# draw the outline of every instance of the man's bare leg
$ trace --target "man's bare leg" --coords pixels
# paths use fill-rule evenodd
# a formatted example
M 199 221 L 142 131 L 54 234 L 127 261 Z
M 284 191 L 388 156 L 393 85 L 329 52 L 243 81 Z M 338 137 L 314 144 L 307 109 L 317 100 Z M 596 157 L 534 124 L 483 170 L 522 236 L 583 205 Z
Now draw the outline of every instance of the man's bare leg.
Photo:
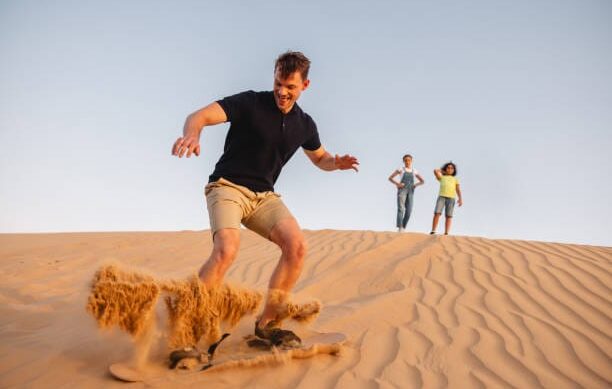
M 213 250 L 208 259 L 199 271 L 199 278 L 208 288 L 219 286 L 223 280 L 225 274 L 237 255 L 240 242 L 240 233 L 239 229 L 228 228 L 220 230 L 215 233 L 213 238 L 214 242 Z
M 279 221 L 272 230 L 270 236 L 270 240 L 278 245 L 281 249 L 281 257 L 271 277 L 269 284 L 269 289 L 289 293 L 296 283 L 302 271 L 306 249 L 305 241 L 301 230 L 297 222 L 294 218 L 287 218 Z M 277 306 L 271 301 L 269 295 L 264 310 L 259 320 L 259 327 L 264 328 L 271 320 L 275 319 L 277 311 Z

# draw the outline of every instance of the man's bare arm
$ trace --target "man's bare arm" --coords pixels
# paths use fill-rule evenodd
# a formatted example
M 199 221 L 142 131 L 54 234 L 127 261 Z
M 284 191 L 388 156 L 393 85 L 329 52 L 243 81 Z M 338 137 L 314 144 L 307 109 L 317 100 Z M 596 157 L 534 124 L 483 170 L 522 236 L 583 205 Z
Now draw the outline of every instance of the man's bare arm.
M 308 150 L 304 150 L 306 154 L 314 165 L 325 171 L 344 170 L 352 169 L 358 171 L 357 167 L 359 163 L 356 157 L 347 154 L 342 156 L 337 155 L 333 156 L 321 146 L 319 149 L 312 151 Z
M 175 142 L 172 149 L 172 155 L 182 158 L 185 154 L 189 159 L 192 153 L 199 157 L 200 153 L 200 146 L 199 142 L 202 129 L 206 126 L 214 125 L 226 122 L 227 118 L 224 110 L 217 102 L 213 102 L 205 107 L 189 115 L 185 122 L 183 130 L 183 136 L 178 138 Z

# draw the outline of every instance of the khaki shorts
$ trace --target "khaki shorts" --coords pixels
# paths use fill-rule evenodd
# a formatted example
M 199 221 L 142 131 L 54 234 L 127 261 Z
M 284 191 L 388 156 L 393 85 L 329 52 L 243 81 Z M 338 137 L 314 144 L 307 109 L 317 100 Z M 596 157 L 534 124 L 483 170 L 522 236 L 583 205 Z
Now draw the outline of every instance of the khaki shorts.
M 280 219 L 293 218 L 291 213 L 281 200 L 279 195 L 271 191 L 263 192 L 254 192 L 243 186 L 235 184 L 221 177 L 218 181 L 207 184 L 205 188 L 205 194 L 210 222 L 210 226 L 213 237 L 216 232 L 225 228 L 240 229 L 240 223 L 268 240 L 272 229 Z

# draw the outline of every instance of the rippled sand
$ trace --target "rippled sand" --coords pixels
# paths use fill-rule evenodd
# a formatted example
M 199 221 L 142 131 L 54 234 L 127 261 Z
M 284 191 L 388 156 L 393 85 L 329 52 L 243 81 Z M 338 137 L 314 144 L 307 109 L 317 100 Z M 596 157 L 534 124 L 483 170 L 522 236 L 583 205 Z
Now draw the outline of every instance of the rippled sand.
M 211 388 L 256 386 L 280 388 L 435 388 L 439 387 L 612 388 L 612 247 L 603 247 L 462 237 L 358 231 L 305 231 L 309 248 L 305 268 L 295 291 L 296 298 L 317 298 L 325 305 L 312 330 L 346 333 L 349 339 L 340 357 L 323 355 L 277 367 L 264 367 L 185 376 L 169 375 L 146 385 L 165 387 L 204 385 Z M 109 377 L 107 365 L 127 358 L 133 350 L 128 336 L 117 331 L 100 332 L 85 311 L 88 284 L 96 268 L 110 260 L 166 277 L 182 278 L 194 273 L 209 253 L 211 243 L 209 231 L 199 232 L 149 233 L 0 234 L 0 387 L 100 387 L 125 386 Z M 278 248 L 247 231 L 243 231 L 240 254 L 228 274 L 227 281 L 264 291 L 279 254 Z M 252 330 L 253 318 L 248 317 L 235 329 L 238 333 Z

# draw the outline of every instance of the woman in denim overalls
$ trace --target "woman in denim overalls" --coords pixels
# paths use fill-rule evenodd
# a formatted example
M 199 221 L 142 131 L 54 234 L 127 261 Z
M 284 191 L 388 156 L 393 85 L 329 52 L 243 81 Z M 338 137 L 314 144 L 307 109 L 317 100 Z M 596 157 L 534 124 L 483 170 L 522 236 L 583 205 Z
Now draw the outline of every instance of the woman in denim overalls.
M 412 166 L 412 156 L 408 154 L 403 156 L 404 167 L 403 165 L 400 169 L 395 170 L 389 178 L 389 181 L 393 183 L 398 189 L 397 196 L 397 209 L 396 226 L 399 232 L 404 231 L 409 220 L 412 210 L 414 189 L 418 186 L 424 184 L 424 180 Z M 398 175 L 401 175 L 399 183 L 393 178 Z M 415 184 L 415 177 L 419 182 Z

